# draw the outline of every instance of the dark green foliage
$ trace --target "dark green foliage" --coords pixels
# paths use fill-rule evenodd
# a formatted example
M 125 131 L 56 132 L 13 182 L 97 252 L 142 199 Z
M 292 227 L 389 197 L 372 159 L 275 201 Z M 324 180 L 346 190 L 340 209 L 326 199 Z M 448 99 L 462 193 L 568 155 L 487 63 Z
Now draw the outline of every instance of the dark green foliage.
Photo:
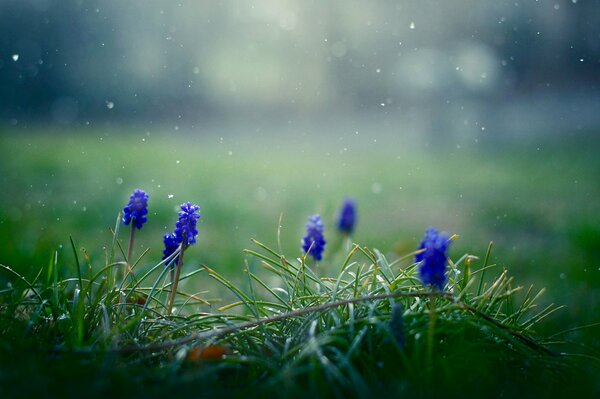
M 389 262 L 383 254 L 355 244 L 342 261 L 340 273 L 329 278 L 307 266 L 303 258 L 292 261 L 257 241 L 257 250 L 246 250 L 248 266 L 242 271 L 247 277 L 247 290 L 239 287 L 208 266 L 183 276 L 183 281 L 202 271 L 206 272 L 196 278 L 214 278 L 239 300 L 216 309 L 216 303 L 194 294 L 180 293 L 173 315 L 166 312 L 165 301 L 170 287 L 162 261 L 148 270 L 123 279 L 124 261 L 108 263 L 100 270 L 83 269 L 81 276 L 58 279 L 58 269 L 63 261 L 55 258 L 31 281 L 3 265 L 1 269 L 12 285 L 0 294 L 0 382 L 4 397 L 43 396 L 74 397 L 85 391 L 88 398 L 115 395 L 154 397 L 180 395 L 199 397 L 244 397 L 256 395 L 295 397 L 319 396 L 340 398 L 408 395 L 412 397 L 482 395 L 494 397 L 519 396 L 541 391 L 555 395 L 567 388 L 588 395 L 598 391 L 590 376 L 599 370 L 594 362 L 580 363 L 576 356 L 558 352 L 536 338 L 534 327 L 556 307 L 536 310 L 537 298 L 530 290 L 522 296 L 505 270 L 479 290 L 482 268 L 473 268 L 466 283 L 457 272 L 473 259 L 465 255 L 450 266 L 449 281 L 443 292 L 425 291 L 417 277 L 416 265 L 407 263 L 414 253 Z M 208 356 L 208 347 L 217 350 L 218 356 Z M 27 383 L 35 375 L 36 384 Z

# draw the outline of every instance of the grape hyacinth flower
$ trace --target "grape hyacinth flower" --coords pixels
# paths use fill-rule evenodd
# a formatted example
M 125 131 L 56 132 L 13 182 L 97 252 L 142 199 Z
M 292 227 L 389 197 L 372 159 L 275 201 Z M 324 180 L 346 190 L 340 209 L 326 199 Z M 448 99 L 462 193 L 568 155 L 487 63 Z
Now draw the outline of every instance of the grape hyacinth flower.
M 178 285 L 183 259 L 184 252 L 187 247 L 196 243 L 196 237 L 198 233 L 196 227 L 197 221 L 200 217 L 199 210 L 199 206 L 188 202 L 181 205 L 178 214 L 179 218 L 176 223 L 176 227 L 173 233 L 166 234 L 164 237 L 165 249 L 163 253 L 166 258 L 168 252 L 173 253 L 181 243 L 181 251 L 175 263 L 176 267 L 175 273 L 171 270 L 172 287 L 167 304 L 167 314 L 171 314 Z
M 302 239 L 302 248 L 304 252 L 311 255 L 314 259 L 318 261 L 322 259 L 322 255 L 326 241 L 323 235 L 324 226 L 319 215 L 314 215 L 310 217 L 306 226 L 307 230 L 306 236 Z
M 189 202 L 183 204 L 180 206 L 179 217 L 174 233 L 178 243 L 182 243 L 184 235 L 186 241 L 183 246 L 185 247 L 196 243 L 196 237 L 198 233 L 196 226 L 197 221 L 200 217 L 199 210 L 199 206 Z
M 128 204 L 124 207 L 123 212 L 123 223 L 128 226 L 133 220 L 134 225 L 137 229 L 141 229 L 143 225 L 147 222 L 147 214 L 148 200 L 149 196 L 144 191 L 140 189 L 136 189 L 130 197 Z
M 163 240 L 165 247 L 163 251 L 163 255 L 162 260 L 169 258 L 179 247 L 179 243 L 175 234 L 173 233 L 168 233 L 164 235 Z M 174 259 L 176 261 L 171 263 L 173 267 L 178 264 L 178 259 Z
M 337 226 L 340 232 L 349 235 L 353 232 L 356 222 L 356 205 L 355 201 L 350 198 L 346 198 L 342 205 L 338 220 Z
M 141 229 L 147 221 L 148 205 L 148 199 L 149 197 L 147 193 L 140 189 L 135 189 L 130 198 L 128 204 L 124 207 L 122 220 L 125 225 L 131 224 L 131 229 L 126 262 L 128 274 L 131 272 L 131 262 L 135 237 L 135 229 Z
M 420 263 L 419 268 L 420 278 L 423 284 L 431 286 L 442 291 L 446 281 L 445 271 L 448 257 L 447 252 L 448 247 L 451 242 L 446 233 L 440 233 L 434 227 L 428 228 L 419 248 L 425 250 L 415 256 L 415 262 Z

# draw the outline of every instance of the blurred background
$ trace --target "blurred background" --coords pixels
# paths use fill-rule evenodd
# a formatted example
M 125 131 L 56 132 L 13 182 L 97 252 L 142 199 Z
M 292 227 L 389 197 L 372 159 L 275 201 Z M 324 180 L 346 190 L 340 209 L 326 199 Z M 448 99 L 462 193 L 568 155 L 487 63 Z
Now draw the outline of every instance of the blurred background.
M 131 121 L 144 124 L 174 121 L 183 126 L 219 122 L 237 117 L 282 120 L 320 116 L 337 118 L 355 113 L 400 119 L 405 130 L 418 133 L 425 131 L 474 139 L 486 134 L 481 128 L 495 129 L 488 135 L 515 135 L 542 131 L 546 134 L 597 127 L 599 97 L 600 5 L 595 0 L 513 1 L 484 2 L 464 0 L 448 2 L 430 1 L 400 1 L 363 2 L 349 6 L 344 2 L 287 1 L 229 2 L 164 1 L 2 0 L 0 7 L 0 84 L 3 94 L 0 100 L 0 114 L 8 124 L 19 125 L 42 121 L 64 126 L 105 121 Z
M 359 202 L 359 223 L 354 240 L 394 257 L 414 250 L 429 224 L 461 236 L 452 249 L 454 259 L 466 252 L 483 257 L 489 241 L 496 242 L 492 261 L 516 274 L 520 285 L 548 286 L 547 302 L 567 303 L 567 309 L 554 316 L 552 328 L 599 322 L 600 275 L 600 2 L 594 0 L 508 1 L 385 1 L 375 2 L 259 1 L 253 2 L 29 0 L 0 0 L 0 204 L 1 262 L 34 274 L 57 250 L 66 267 L 73 267 L 68 235 L 88 251 L 95 266 L 102 266 L 116 216 L 135 187 L 150 193 L 151 220 L 138 236 L 137 255 L 149 248 L 141 268 L 155 264 L 162 254 L 162 234 L 173 229 L 177 205 L 187 200 L 200 203 L 202 216 L 199 243 L 189 254 L 188 267 L 207 264 L 234 278 L 244 263 L 242 251 L 253 237 L 282 250 L 291 258 L 300 256 L 299 244 L 308 215 L 323 213 L 329 240 L 323 274 L 337 270 L 335 216 L 343 198 L 350 195 Z M 572 335 L 600 347 L 597 335 L 588 329 Z

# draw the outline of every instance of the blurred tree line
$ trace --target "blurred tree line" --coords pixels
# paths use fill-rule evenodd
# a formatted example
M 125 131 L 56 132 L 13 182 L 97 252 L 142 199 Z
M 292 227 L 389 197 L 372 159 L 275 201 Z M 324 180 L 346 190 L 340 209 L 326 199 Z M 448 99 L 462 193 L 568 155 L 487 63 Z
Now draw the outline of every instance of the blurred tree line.
M 482 2 L 473 0 L 451 1 L 386 1 L 349 4 L 340 0 L 326 3 L 302 0 L 245 2 L 74 0 L 1 0 L 0 5 L 0 115 L 4 122 L 15 120 L 50 120 L 64 124 L 94 118 L 116 117 L 126 119 L 214 115 L 268 108 L 276 113 L 291 108 L 311 111 L 360 110 L 401 101 L 447 101 L 455 97 L 500 97 L 518 95 L 541 87 L 559 90 L 597 89 L 600 81 L 600 1 L 592 0 Z

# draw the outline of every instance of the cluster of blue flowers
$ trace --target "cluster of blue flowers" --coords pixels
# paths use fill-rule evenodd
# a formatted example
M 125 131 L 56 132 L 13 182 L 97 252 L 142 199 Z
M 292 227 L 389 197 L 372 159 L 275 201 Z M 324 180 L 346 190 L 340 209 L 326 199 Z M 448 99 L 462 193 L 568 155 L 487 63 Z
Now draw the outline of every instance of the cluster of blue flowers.
M 441 233 L 436 229 L 431 227 L 426 230 L 426 233 L 419 247 L 420 252 L 415 256 L 415 262 L 419 264 L 419 272 L 420 278 L 423 284 L 438 290 L 443 290 L 447 280 L 446 273 L 446 268 L 448 260 L 448 256 L 447 252 L 451 241 L 446 233 Z M 314 215 L 310 217 L 306 226 L 306 234 L 302 241 L 302 250 L 307 254 L 312 256 L 315 260 L 320 261 L 322 258 L 326 242 L 324 235 L 324 228 L 320 215 Z M 354 230 L 356 222 L 356 204 L 354 200 L 350 199 L 346 199 L 342 205 L 337 222 L 337 226 L 339 231 L 344 234 L 350 235 Z
M 310 217 L 306 226 L 306 234 L 301 241 L 303 253 L 310 255 L 317 261 L 322 260 L 323 254 L 325 247 L 326 241 L 324 237 L 324 226 L 322 221 L 320 215 L 314 215 Z M 343 203 L 337 222 L 338 231 L 349 236 L 354 230 L 356 222 L 356 202 L 348 197 Z
M 419 247 L 420 251 L 415 258 L 415 262 L 419 264 L 419 272 L 422 283 L 435 289 L 442 290 L 446 283 L 446 267 L 448 259 L 447 251 L 451 241 L 447 234 L 438 232 L 435 228 L 429 227 Z M 164 247 L 163 260 L 173 255 L 181 247 L 183 251 L 187 246 L 195 244 L 198 232 L 196 225 L 200 215 L 198 205 L 188 202 L 181 205 L 174 231 L 163 236 Z M 326 242 L 324 235 L 324 226 L 319 214 L 310 217 L 306 226 L 306 233 L 301 242 L 304 253 L 311 256 L 317 261 L 322 260 Z M 147 221 L 149 195 L 140 189 L 136 189 L 130 197 L 129 201 L 123 210 L 123 223 L 127 225 L 131 224 L 140 230 Z M 348 235 L 353 233 L 356 223 L 356 202 L 348 197 L 342 205 L 337 222 L 338 230 L 342 233 Z M 172 264 L 177 265 L 180 259 L 176 259 Z
M 197 221 L 200 217 L 199 210 L 199 206 L 189 202 L 181 205 L 178 215 L 179 217 L 174 232 L 165 234 L 163 240 L 165 247 L 163 251 L 163 260 L 168 258 L 178 249 L 185 239 L 184 247 L 195 244 L 198 231 L 196 227 Z M 141 189 L 136 189 L 130 197 L 128 204 L 123 208 L 123 223 L 127 225 L 131 224 L 140 230 L 147 221 L 149 195 Z M 178 259 L 172 264 L 177 265 Z

